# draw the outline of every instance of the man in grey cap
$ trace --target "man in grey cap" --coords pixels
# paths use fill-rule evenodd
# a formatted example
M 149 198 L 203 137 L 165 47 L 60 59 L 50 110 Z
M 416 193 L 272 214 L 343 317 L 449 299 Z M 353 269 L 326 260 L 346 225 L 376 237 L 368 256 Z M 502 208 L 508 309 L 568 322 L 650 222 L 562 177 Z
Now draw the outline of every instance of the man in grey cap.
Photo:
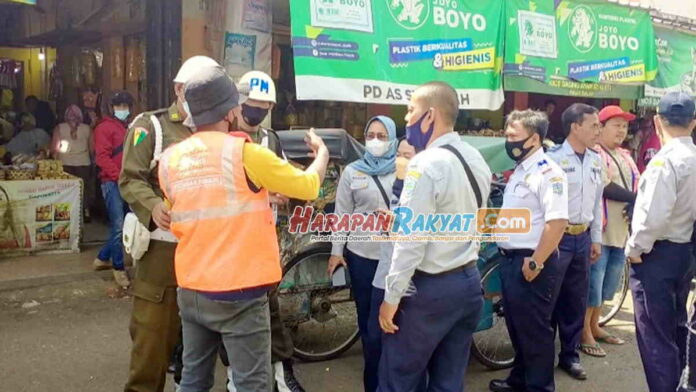
M 682 92 L 672 92 L 663 97 L 658 106 L 658 113 L 655 117 L 655 127 L 662 144 L 661 150 L 651 161 L 641 177 L 632 222 L 632 233 L 628 241 L 625 252 L 631 264 L 630 286 L 634 302 L 637 340 L 650 392 L 677 390 L 681 370 L 685 364 L 686 353 L 687 319 L 686 304 L 691 281 L 694 276 L 691 240 L 696 219 L 696 148 L 690 135 L 696 125 L 696 107 L 691 97 Z
M 184 346 L 183 369 L 180 392 L 208 391 L 213 387 L 215 362 L 218 346 L 222 341 L 230 359 L 232 389 L 241 392 L 272 391 L 269 311 L 267 293 L 279 282 L 281 275 L 278 246 L 268 192 L 276 192 L 295 199 L 310 200 L 317 198 L 325 173 L 329 155 L 326 146 L 311 130 L 307 136 L 307 143 L 317 158 L 304 172 L 282 160 L 267 148 L 227 133 L 232 123 L 242 115 L 239 106 L 240 94 L 222 67 L 203 67 L 187 83 L 185 89 L 185 107 L 188 125 L 196 128 L 196 133 L 184 141 L 168 149 L 162 157 L 159 169 L 160 185 L 166 198 L 171 204 L 171 231 L 179 239 L 175 259 L 175 268 L 179 289 L 178 302 L 181 314 Z

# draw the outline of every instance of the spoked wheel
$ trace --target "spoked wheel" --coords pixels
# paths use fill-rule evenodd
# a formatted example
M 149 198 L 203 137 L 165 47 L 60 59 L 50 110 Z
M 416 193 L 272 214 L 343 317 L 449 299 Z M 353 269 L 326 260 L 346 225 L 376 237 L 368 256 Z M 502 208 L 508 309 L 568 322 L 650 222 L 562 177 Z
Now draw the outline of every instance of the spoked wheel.
M 484 304 L 477 331 L 473 336 L 472 353 L 482 364 L 491 369 L 496 370 L 508 368 L 512 366 L 515 356 L 515 352 L 506 325 L 502 300 L 502 287 L 499 275 L 499 257 L 488 262 L 482 272 L 482 286 L 484 290 Z
M 330 253 L 329 249 L 313 249 L 298 255 L 285 266 L 283 278 L 280 283 L 278 293 L 281 317 L 291 333 L 295 348 L 294 355 L 303 361 L 321 361 L 336 358 L 351 347 L 359 337 L 356 308 L 351 293 L 347 271 L 344 270 L 346 277 L 345 282 L 340 282 L 335 285 L 326 272 Z
M 609 301 L 605 301 L 602 306 L 602 312 L 600 316 L 599 323 L 600 326 L 604 326 L 616 316 L 621 309 L 626 298 L 629 289 L 630 267 L 629 263 L 627 261 L 624 266 L 619 286 L 613 298 Z

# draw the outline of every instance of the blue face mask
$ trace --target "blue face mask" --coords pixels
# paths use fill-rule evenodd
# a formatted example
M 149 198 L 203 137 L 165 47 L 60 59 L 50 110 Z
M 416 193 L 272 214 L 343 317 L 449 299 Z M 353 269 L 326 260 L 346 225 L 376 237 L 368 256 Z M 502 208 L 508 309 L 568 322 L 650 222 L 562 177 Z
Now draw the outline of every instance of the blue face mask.
M 126 120 L 130 114 L 130 111 L 126 109 L 127 110 L 115 110 L 114 112 L 114 116 L 118 119 L 122 121 L 126 121 Z
M 421 129 L 421 125 L 428 113 L 427 111 L 417 122 L 411 125 L 406 125 L 406 139 L 410 145 L 414 147 L 417 152 L 423 151 L 426 147 L 433 133 L 434 129 L 434 123 L 430 125 L 429 129 L 426 133 L 422 133 Z

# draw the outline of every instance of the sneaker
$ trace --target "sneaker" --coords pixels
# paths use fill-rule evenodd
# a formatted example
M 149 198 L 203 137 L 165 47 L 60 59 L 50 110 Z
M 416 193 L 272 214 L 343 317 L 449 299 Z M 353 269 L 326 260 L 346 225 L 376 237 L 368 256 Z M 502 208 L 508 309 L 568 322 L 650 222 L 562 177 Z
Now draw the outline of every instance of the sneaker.
M 130 280 L 125 270 L 114 270 L 113 272 L 114 278 L 117 284 L 122 287 L 126 288 L 130 286 Z
M 280 392 L 306 392 L 295 377 L 293 372 L 292 363 L 289 359 L 281 362 L 277 362 L 273 365 L 277 390 Z
M 98 258 L 95 258 L 93 262 L 93 269 L 96 271 L 107 270 L 112 268 L 112 266 L 111 262 L 107 261 L 103 261 Z

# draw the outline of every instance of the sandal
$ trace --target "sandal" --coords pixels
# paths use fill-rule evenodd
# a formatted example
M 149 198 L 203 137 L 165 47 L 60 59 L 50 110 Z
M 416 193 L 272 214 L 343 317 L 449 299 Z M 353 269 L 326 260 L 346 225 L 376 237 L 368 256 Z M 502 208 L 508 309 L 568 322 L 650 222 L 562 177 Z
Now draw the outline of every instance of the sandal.
M 607 336 L 599 337 L 595 337 L 596 340 L 603 343 L 613 345 L 622 345 L 626 343 L 624 340 L 613 335 L 605 335 Z
M 587 355 L 600 358 L 606 357 L 606 352 L 597 344 L 592 345 L 590 344 L 580 344 L 580 350 Z

